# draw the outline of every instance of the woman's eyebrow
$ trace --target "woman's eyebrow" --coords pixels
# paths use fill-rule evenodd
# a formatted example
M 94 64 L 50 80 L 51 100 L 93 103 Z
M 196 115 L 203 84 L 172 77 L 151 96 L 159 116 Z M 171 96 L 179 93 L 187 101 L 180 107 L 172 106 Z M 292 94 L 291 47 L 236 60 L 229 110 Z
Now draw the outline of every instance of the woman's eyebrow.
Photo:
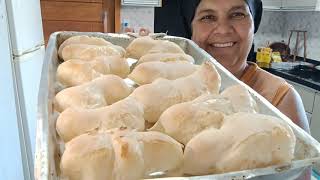
M 208 8 L 202 8 L 204 9 L 200 9 L 197 14 L 210 13 L 216 13 L 216 10 Z M 243 10 L 246 11 L 247 9 L 246 5 L 240 5 L 232 7 L 229 11 Z
M 240 6 L 235 6 L 230 9 L 229 11 L 241 10 L 245 10 L 246 11 L 247 9 L 246 5 L 238 5 Z
M 217 12 L 215 10 L 206 8 L 207 9 L 200 9 L 197 13 L 198 15 L 205 14 L 210 14 L 208 13 L 212 14 Z

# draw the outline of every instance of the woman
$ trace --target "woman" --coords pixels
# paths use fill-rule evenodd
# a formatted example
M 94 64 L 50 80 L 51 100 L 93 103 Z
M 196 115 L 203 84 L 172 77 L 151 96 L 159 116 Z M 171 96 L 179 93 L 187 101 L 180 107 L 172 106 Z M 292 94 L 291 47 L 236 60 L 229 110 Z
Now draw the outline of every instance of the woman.
M 187 6 L 195 9 L 194 13 L 189 20 L 191 25 L 192 35 L 191 39 L 215 58 L 220 63 L 234 75 L 255 90 L 264 97 L 305 131 L 309 132 L 309 127 L 307 119 L 301 99 L 298 93 L 287 83 L 283 79 L 273 75 L 259 68 L 256 64 L 247 62 L 247 58 L 253 42 L 254 33 L 257 32 L 260 23 L 262 12 L 262 4 L 260 0 L 195 0 Z
M 192 35 L 191 39 L 215 58 L 220 63 L 234 75 L 263 96 L 283 113 L 288 116 L 291 120 L 307 132 L 309 132 L 309 126 L 301 99 L 298 93 L 286 81 L 259 68 L 256 64 L 247 62 L 247 58 L 253 42 L 254 34 L 258 29 L 260 23 L 262 12 L 262 2 L 259 0 L 194 0 L 191 2 L 188 1 L 189 5 L 185 4 L 184 10 L 191 12 L 193 8 L 194 14 L 186 19 L 190 22 Z M 310 179 L 310 175 L 308 171 L 301 179 Z

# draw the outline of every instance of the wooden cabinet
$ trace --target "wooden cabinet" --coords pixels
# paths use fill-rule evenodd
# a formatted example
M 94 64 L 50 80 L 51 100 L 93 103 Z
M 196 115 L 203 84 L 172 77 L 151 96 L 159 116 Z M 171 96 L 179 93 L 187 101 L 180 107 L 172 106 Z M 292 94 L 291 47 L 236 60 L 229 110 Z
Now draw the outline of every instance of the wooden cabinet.
M 296 90 L 300 95 L 302 99 L 309 122 L 310 126 L 311 135 L 320 142 L 320 92 L 316 90 L 303 86 L 303 85 L 288 81 Z
M 318 4 L 320 0 L 280 0 L 262 0 L 263 4 L 265 10 L 278 10 L 291 11 L 289 10 L 296 11 L 312 11 L 316 10 L 317 2 Z
M 312 116 L 311 125 L 310 127 L 311 131 L 311 135 L 320 142 L 320 93 L 317 93 L 316 97 L 315 95 L 314 110 Z
M 313 113 L 314 103 L 315 98 L 316 90 L 314 90 L 310 88 L 304 86 L 293 82 L 289 82 L 295 89 L 299 94 L 300 95 L 304 105 L 305 111 L 312 114 Z
M 316 97 L 315 95 L 314 111 L 313 113 L 310 127 L 311 131 L 311 135 L 319 142 L 320 142 L 320 93 L 317 93 Z M 319 173 L 320 171 L 320 164 L 316 164 L 314 167 Z
M 269 10 L 267 9 L 274 10 L 280 10 L 280 9 L 282 6 L 282 0 L 262 0 L 263 6 L 263 8 Z
M 291 9 L 300 10 L 314 10 L 316 6 L 317 0 L 283 0 L 282 7 L 289 10 Z
M 117 3 L 120 4 L 120 0 L 41 0 L 41 7 L 43 26 L 45 41 L 47 42 L 49 37 L 51 33 L 58 31 L 69 31 L 92 32 L 115 32 L 115 27 L 116 21 L 119 21 L 120 11 L 120 5 L 116 5 Z

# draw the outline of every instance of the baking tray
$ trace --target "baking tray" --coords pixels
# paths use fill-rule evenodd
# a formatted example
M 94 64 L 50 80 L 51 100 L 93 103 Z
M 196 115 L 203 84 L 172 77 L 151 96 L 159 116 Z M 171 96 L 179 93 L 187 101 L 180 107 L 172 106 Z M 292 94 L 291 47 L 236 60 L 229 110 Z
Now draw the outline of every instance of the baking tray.
M 310 166 L 320 162 L 320 144 L 312 137 L 292 122 L 289 118 L 284 115 L 260 95 L 245 84 L 237 79 L 213 58 L 193 42 L 187 39 L 178 37 L 160 35 L 154 34 L 155 38 L 168 40 L 176 43 L 188 54 L 194 57 L 196 64 L 200 64 L 206 60 L 210 60 L 216 67 L 221 76 L 222 84 L 221 90 L 233 85 L 240 84 L 246 87 L 257 103 L 261 113 L 275 116 L 290 125 L 297 138 L 295 150 L 295 158 L 291 163 L 263 168 L 219 174 L 203 176 L 185 177 L 169 177 L 165 178 L 157 177 L 157 179 L 180 180 L 232 179 L 236 180 L 245 179 L 268 179 L 272 180 L 281 179 L 293 179 L 299 176 L 304 170 Z M 55 122 L 57 117 L 53 110 L 53 101 L 55 94 L 55 88 L 56 81 L 55 76 L 57 67 L 59 63 L 57 52 L 59 46 L 63 41 L 72 36 L 79 35 L 85 35 L 99 37 L 103 38 L 115 44 L 126 48 L 130 42 L 134 37 L 123 34 L 116 34 L 68 32 L 56 32 L 50 36 L 49 42 L 47 48 L 41 76 L 41 81 L 38 99 L 38 110 L 37 129 L 36 144 L 35 167 L 35 180 L 57 180 L 61 179 L 59 176 L 60 172 L 59 167 L 60 158 L 61 154 L 60 150 L 60 146 L 55 129 Z

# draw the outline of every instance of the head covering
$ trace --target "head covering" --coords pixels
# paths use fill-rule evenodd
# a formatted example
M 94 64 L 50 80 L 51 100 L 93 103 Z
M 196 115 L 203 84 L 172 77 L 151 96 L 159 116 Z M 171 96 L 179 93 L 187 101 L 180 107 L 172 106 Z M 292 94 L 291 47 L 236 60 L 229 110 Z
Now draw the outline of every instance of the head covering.
M 188 29 L 187 31 L 191 38 L 192 33 L 191 30 L 191 25 L 193 18 L 194 18 L 196 9 L 199 4 L 201 0 L 191 0 L 185 1 L 187 0 L 183 0 L 181 1 L 185 3 L 181 3 L 182 7 L 182 12 L 184 15 L 186 23 L 186 25 Z M 258 30 L 261 20 L 263 9 L 261 0 L 244 0 L 248 5 L 254 21 L 254 32 L 255 34 Z

